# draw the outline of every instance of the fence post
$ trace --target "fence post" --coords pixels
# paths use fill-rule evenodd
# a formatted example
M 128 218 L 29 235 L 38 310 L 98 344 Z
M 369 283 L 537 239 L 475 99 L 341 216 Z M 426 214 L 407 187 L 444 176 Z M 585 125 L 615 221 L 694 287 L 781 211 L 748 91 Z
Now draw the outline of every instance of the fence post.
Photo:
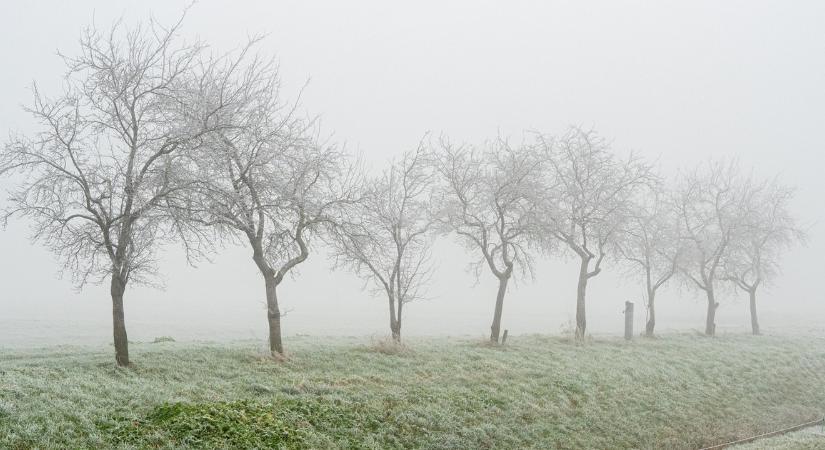
M 625 331 L 624 336 L 626 340 L 631 340 L 633 335 L 633 324 L 634 302 L 625 301 L 625 308 L 624 312 L 625 316 Z

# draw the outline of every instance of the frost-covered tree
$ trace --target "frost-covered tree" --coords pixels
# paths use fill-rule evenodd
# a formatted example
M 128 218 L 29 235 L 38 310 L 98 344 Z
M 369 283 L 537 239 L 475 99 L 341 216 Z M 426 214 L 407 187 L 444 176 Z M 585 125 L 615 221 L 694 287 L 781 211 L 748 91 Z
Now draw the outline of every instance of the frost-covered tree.
M 280 94 L 278 67 L 271 61 L 254 57 L 244 67 L 231 61 L 221 65 L 214 65 L 207 84 L 208 101 L 218 102 L 231 92 L 234 107 L 220 118 L 228 125 L 210 137 L 209 146 L 192 163 L 201 180 L 197 194 L 193 196 L 191 221 L 200 225 L 208 225 L 224 239 L 247 241 L 252 251 L 252 258 L 264 281 L 270 351 L 273 356 L 283 355 L 280 309 L 277 290 L 284 279 L 309 257 L 312 244 L 329 227 L 335 224 L 341 208 L 354 202 L 358 193 L 357 184 L 358 174 L 349 157 L 340 149 L 319 140 L 313 121 L 297 116 L 295 105 L 286 104 Z
M 557 139 L 538 136 L 548 161 L 545 172 L 546 193 L 550 196 L 541 215 L 544 225 L 544 242 L 551 245 L 555 240 L 574 253 L 580 260 L 576 304 L 576 337 L 580 339 L 586 335 L 586 292 L 589 280 L 601 273 L 604 260 L 609 255 L 614 254 L 624 235 L 623 231 L 633 213 L 636 198 L 646 192 L 655 178 L 650 166 L 632 153 L 627 159 L 620 159 L 612 152 L 608 142 L 593 131 L 572 127 L 567 133 Z
M 731 245 L 730 256 L 724 260 L 725 277 L 748 294 L 752 329 L 754 335 L 760 334 L 756 303 L 757 291 L 763 284 L 771 281 L 778 274 L 782 253 L 794 245 L 803 241 L 805 236 L 790 211 L 790 203 L 793 198 L 793 189 L 783 185 L 777 180 L 752 185 L 745 193 L 744 221 L 738 234 Z
M 82 34 L 78 56 L 61 55 L 68 70 L 61 92 L 53 97 L 42 95 L 35 85 L 33 105 L 27 109 L 40 129 L 30 136 L 13 136 L 0 153 L 0 174 L 19 173 L 18 188 L 11 192 L 5 219 L 17 214 L 31 220 L 35 240 L 45 243 L 62 261 L 64 268 L 80 286 L 109 279 L 112 303 L 114 347 L 117 365 L 130 364 L 123 304 L 127 284 L 154 281 L 156 248 L 165 240 L 181 236 L 196 239 L 176 218 L 179 211 L 186 208 L 183 193 L 191 184 L 178 169 L 183 156 L 203 143 L 204 137 L 222 125 L 215 119 L 227 104 L 219 101 L 207 106 L 200 104 L 200 84 L 202 44 L 186 42 L 178 36 L 180 22 L 168 29 L 153 21 L 127 29 L 118 24 L 104 31 L 89 26 Z M 197 248 L 192 241 L 187 241 L 189 251 Z
M 352 217 L 342 226 L 336 228 L 331 242 L 336 266 L 349 268 L 366 281 L 373 284 L 388 300 L 390 330 L 394 341 L 401 342 L 402 314 L 405 305 L 422 297 L 431 272 L 430 253 L 433 240 L 432 227 L 429 211 L 430 190 L 432 178 L 424 145 L 420 145 L 415 151 L 406 152 L 379 176 L 369 180 L 360 202 L 350 210 Z
M 541 170 L 544 160 L 534 145 L 512 146 L 507 140 L 500 138 L 489 142 L 482 148 L 466 145 L 454 145 L 446 138 L 442 138 L 435 153 L 434 165 L 440 176 L 437 192 L 438 218 L 443 231 L 455 233 L 467 248 L 478 253 L 479 258 L 474 265 L 476 276 L 480 275 L 481 268 L 486 265 L 499 282 L 491 328 L 490 341 L 499 343 L 504 299 L 508 284 L 515 271 L 532 274 L 532 261 L 530 248 L 536 241 L 539 209 L 538 205 L 542 190 Z
M 680 176 L 673 202 L 679 216 L 681 230 L 680 234 L 685 243 L 683 256 L 680 260 L 680 271 L 687 282 L 705 293 L 707 300 L 707 310 L 705 334 L 709 336 L 715 335 L 715 314 L 719 305 L 717 297 L 717 283 L 725 278 L 725 264 L 731 253 L 731 246 L 738 234 L 743 232 L 743 213 L 746 207 L 745 196 L 749 182 L 742 174 L 736 161 L 724 161 L 719 160 L 710 162 Z
M 645 332 L 648 337 L 653 336 L 656 323 L 656 312 L 655 303 L 657 291 L 672 279 L 676 273 L 680 256 L 683 251 L 683 242 L 679 235 L 679 219 L 667 195 L 657 189 L 648 197 L 641 200 L 625 226 L 619 248 L 620 256 L 629 263 L 632 273 L 643 278 L 645 285 L 647 319 Z

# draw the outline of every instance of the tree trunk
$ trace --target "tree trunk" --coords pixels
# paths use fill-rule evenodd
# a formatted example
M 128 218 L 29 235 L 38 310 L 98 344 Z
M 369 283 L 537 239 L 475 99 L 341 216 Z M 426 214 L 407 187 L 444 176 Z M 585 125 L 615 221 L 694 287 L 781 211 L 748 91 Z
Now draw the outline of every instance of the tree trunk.
M 582 339 L 585 337 L 586 329 L 586 316 L 585 301 L 588 278 L 588 274 L 589 258 L 582 258 L 581 263 L 577 291 L 576 318 L 576 339 Z
M 128 339 L 125 324 L 125 320 L 123 302 L 123 296 L 126 288 L 126 284 L 119 275 L 113 273 L 111 281 L 111 289 L 110 289 L 112 301 L 113 325 L 113 333 L 116 362 L 118 366 L 125 367 L 130 364 L 128 346 Z
M 491 326 L 490 342 L 497 344 L 499 343 L 501 324 L 501 319 L 503 307 L 503 303 L 509 279 L 509 276 L 499 278 L 499 286 L 496 301 L 492 325 Z
M 752 331 L 753 335 L 760 335 L 760 329 L 758 321 L 756 306 L 756 290 L 754 289 L 749 291 L 750 299 L 750 311 L 751 317 Z
M 389 314 L 390 324 L 389 322 L 392 337 L 395 342 L 400 342 L 401 336 L 401 311 L 402 305 L 399 301 L 399 303 L 396 311 L 396 305 L 395 296 L 392 292 L 388 292 L 388 298 Z
M 396 332 L 393 336 L 396 342 L 400 342 L 401 338 L 402 318 L 403 303 L 400 298 L 397 305 L 396 328 Z
M 708 299 L 707 312 L 706 327 L 705 334 L 708 336 L 715 336 L 715 331 L 716 327 L 715 320 L 715 315 L 718 304 L 715 300 L 714 290 L 710 287 L 707 291 L 707 301 Z
M 270 351 L 272 356 L 282 356 L 284 352 L 282 343 L 281 330 L 281 315 L 278 304 L 277 293 L 277 283 L 274 277 L 265 275 L 265 281 L 267 308 L 267 314 L 269 330 L 269 337 Z
M 395 342 L 400 343 L 401 339 L 401 329 L 400 322 L 396 321 L 392 321 L 391 324 L 391 329 L 392 337 Z
M 649 290 L 648 295 L 648 319 L 646 325 L 646 337 L 653 337 L 654 333 L 655 323 L 655 291 Z

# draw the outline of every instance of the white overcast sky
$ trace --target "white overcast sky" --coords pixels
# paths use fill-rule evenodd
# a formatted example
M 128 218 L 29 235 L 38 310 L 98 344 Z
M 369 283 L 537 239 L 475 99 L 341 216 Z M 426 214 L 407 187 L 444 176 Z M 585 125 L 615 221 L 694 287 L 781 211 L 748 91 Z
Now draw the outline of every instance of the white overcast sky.
M 825 188 L 825 1 L 412 1 L 201 1 L 193 6 L 181 34 L 203 39 L 221 51 L 235 48 L 251 35 L 268 35 L 260 50 L 278 55 L 288 97 L 310 80 L 302 102 L 308 112 L 322 115 L 324 129 L 378 167 L 391 157 L 416 145 L 425 131 L 446 132 L 456 140 L 480 142 L 499 133 L 517 137 L 524 128 L 557 133 L 570 124 L 592 126 L 612 140 L 618 153 L 633 150 L 659 161 L 667 172 L 716 156 L 736 156 L 763 175 L 778 175 L 798 188 L 795 210 L 812 235 L 809 246 L 789 252 L 782 277 L 760 298 L 763 328 L 820 327 L 825 319 L 821 281 L 825 248 L 822 200 Z M 190 339 L 264 338 L 263 287 L 246 247 L 231 247 L 197 269 L 188 268 L 179 249 L 164 251 L 165 291 L 131 286 L 126 295 L 126 318 L 130 338 L 138 340 L 166 334 Z M 128 23 L 153 15 L 162 22 L 173 23 L 187 3 L 176 1 L 55 1 L 0 2 L 0 137 L 11 131 L 32 131 L 32 122 L 19 106 L 30 101 L 33 79 L 49 93 L 58 87 L 63 68 L 55 52 L 75 53 L 81 27 L 94 21 L 104 28 L 120 16 Z M 14 221 L 0 236 L 0 346 L 21 343 L 42 329 L 41 343 L 54 343 L 66 338 L 105 343 L 110 335 L 110 301 L 106 285 L 74 292 L 70 280 L 56 277 L 59 266 L 44 248 L 29 243 L 26 223 Z M 348 273 L 331 272 L 322 247 L 281 291 L 286 334 L 384 335 L 388 326 L 386 301 L 360 289 L 363 284 Z M 476 257 L 444 239 L 436 247 L 440 264 L 427 301 L 409 306 L 405 320 L 406 334 L 487 334 L 496 288 L 487 272 L 477 284 L 465 265 Z M 558 259 L 539 262 L 535 280 L 523 280 L 507 295 L 503 325 L 513 333 L 556 332 L 574 317 L 576 262 Z M 619 331 L 624 300 L 636 300 L 639 328 L 644 318 L 640 288 L 613 264 L 590 283 L 588 330 L 598 334 Z M 658 299 L 658 325 L 663 329 L 701 328 L 706 306 L 694 292 L 673 286 Z M 747 304 L 739 293 L 729 292 L 721 300 L 719 330 L 744 331 L 748 327 Z

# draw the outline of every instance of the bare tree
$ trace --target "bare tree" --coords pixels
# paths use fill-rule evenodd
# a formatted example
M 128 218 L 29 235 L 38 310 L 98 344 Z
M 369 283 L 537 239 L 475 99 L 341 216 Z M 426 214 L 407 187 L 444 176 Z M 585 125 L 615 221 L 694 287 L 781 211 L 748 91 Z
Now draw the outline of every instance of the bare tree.
M 533 145 L 511 146 L 507 140 L 500 138 L 487 143 L 483 150 L 467 145 L 454 145 L 446 138 L 441 138 L 434 165 L 442 177 L 436 202 L 439 206 L 438 219 L 444 231 L 456 233 L 468 249 L 478 252 L 479 258 L 474 265 L 476 276 L 480 275 L 481 268 L 486 265 L 499 282 L 491 328 L 490 342 L 499 343 L 503 305 L 506 291 L 514 271 L 533 274 L 530 246 L 535 240 L 537 228 L 538 200 L 543 189 L 541 177 L 542 158 Z
M 190 183 L 177 170 L 182 155 L 200 145 L 204 136 L 218 127 L 215 115 L 225 104 L 219 101 L 209 110 L 198 104 L 199 84 L 194 70 L 204 47 L 201 43 L 184 43 L 178 36 L 180 21 L 169 29 L 152 21 L 126 30 L 117 23 L 106 33 L 93 27 L 85 28 L 80 41 L 80 55 L 75 57 L 62 56 L 68 69 L 62 93 L 52 99 L 44 96 L 34 86 L 34 104 L 28 109 L 41 129 L 32 136 L 13 136 L 0 155 L 0 173 L 20 173 L 19 188 L 10 193 L 10 206 L 5 216 L 20 215 L 33 221 L 33 239 L 44 243 L 62 260 L 64 270 L 70 273 L 81 289 L 89 281 L 99 282 L 110 277 L 113 317 L 113 335 L 117 365 L 130 364 L 123 306 L 124 293 L 129 282 L 151 282 L 155 273 L 155 253 L 157 245 L 186 231 L 175 219 L 175 211 L 185 206 L 182 193 Z
M 309 257 L 312 242 L 328 227 L 334 224 L 342 206 L 353 202 L 357 193 L 357 170 L 343 151 L 318 139 L 314 121 L 298 117 L 295 104 L 286 104 L 280 96 L 278 67 L 271 61 L 255 57 L 243 68 L 232 59 L 223 65 L 213 64 L 206 85 L 211 88 L 208 98 L 218 102 L 230 92 L 235 101 L 231 112 L 225 113 L 221 120 L 228 125 L 211 137 L 208 151 L 199 154 L 193 163 L 202 182 L 192 202 L 190 222 L 209 226 L 223 238 L 247 240 L 252 250 L 252 259 L 264 279 L 270 350 L 273 356 L 283 355 L 280 308 L 276 289 L 288 275 Z
M 717 282 L 725 277 L 724 269 L 726 260 L 730 254 L 732 242 L 742 230 L 742 212 L 746 206 L 744 193 L 748 181 L 741 175 L 737 161 L 713 161 L 682 175 L 675 196 L 674 203 L 680 218 L 681 236 L 686 241 L 685 252 L 680 264 L 680 271 L 688 282 L 704 292 L 707 298 L 707 310 L 705 334 L 714 337 L 716 328 L 715 315 L 719 304 L 717 300 Z
M 646 325 L 646 336 L 653 337 L 656 321 L 655 299 L 658 290 L 674 277 L 677 271 L 680 257 L 683 251 L 683 242 L 679 235 L 679 218 L 666 195 L 661 194 L 661 190 L 657 189 L 646 201 L 640 202 L 637 209 L 626 224 L 623 237 L 619 246 L 620 255 L 630 263 L 634 274 L 642 273 L 645 284 L 647 318 Z
M 550 197 L 542 214 L 545 225 L 544 242 L 552 244 L 554 239 L 562 243 L 580 258 L 580 267 L 577 290 L 576 313 L 576 338 L 584 338 L 586 330 L 586 291 L 589 280 L 601 273 L 604 259 L 613 252 L 623 236 L 623 229 L 633 215 L 634 200 L 646 191 L 655 177 L 649 165 L 632 153 L 626 160 L 619 160 L 611 151 L 609 144 L 593 131 L 573 127 L 557 141 L 539 135 L 539 140 L 548 159 L 546 178 Z
M 335 237 L 332 241 L 336 266 L 349 268 L 366 281 L 371 282 L 387 297 L 390 317 L 389 325 L 393 340 L 401 342 L 402 314 L 405 305 L 422 297 L 431 272 L 430 253 L 432 242 L 432 223 L 429 212 L 430 189 L 432 180 L 424 145 L 420 144 L 415 151 L 405 153 L 378 177 L 370 181 L 358 207 L 351 210 L 355 217 L 344 226 L 336 228 Z
M 795 220 L 789 210 L 789 205 L 793 198 L 793 189 L 782 185 L 776 180 L 752 186 L 745 194 L 744 222 L 740 232 L 732 244 L 729 257 L 724 260 L 725 278 L 733 282 L 736 286 L 749 294 L 749 303 L 753 335 L 760 335 L 760 330 L 756 305 L 756 294 L 760 286 L 774 278 L 779 271 L 781 254 L 794 244 L 804 241 L 806 235 L 797 225 Z

